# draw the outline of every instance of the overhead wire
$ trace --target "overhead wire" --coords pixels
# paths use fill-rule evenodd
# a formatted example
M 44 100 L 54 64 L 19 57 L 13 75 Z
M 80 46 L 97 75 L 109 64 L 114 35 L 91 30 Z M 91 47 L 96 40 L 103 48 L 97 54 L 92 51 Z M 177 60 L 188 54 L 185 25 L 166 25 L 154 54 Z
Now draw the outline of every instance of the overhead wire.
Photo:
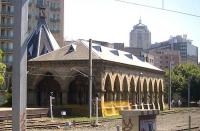
M 164 8 L 164 4 L 162 8 L 148 5 L 142 4 L 137 3 L 128 1 L 120 0 L 115 0 L 115 1 L 123 3 L 130 4 L 143 7 L 155 9 L 160 10 L 166 11 L 174 13 L 177 13 L 190 16 L 200 18 L 200 15 L 193 14 L 185 12 L 174 10 L 172 10 Z
M 28 68 L 33 69 L 39 69 L 44 68 L 46 67 L 41 67 L 31 66 L 27 66 Z M 84 69 L 89 69 L 89 67 L 83 67 L 85 66 L 81 67 L 77 66 L 79 67 L 73 67 L 71 68 Z M 71 72 L 71 70 L 67 71 L 61 71 L 64 72 Z
M 53 77 L 58 77 L 62 78 L 65 77 L 63 78 L 70 77 L 82 76 L 84 76 L 80 74 L 74 75 L 68 75 L 70 76 L 64 75 L 49 75 L 45 74 L 33 73 L 28 73 L 28 75 L 36 76 L 40 76 Z
M 50 75 L 37 73 L 33 73 L 27 72 L 27 75 L 37 76 L 41 76 L 52 77 L 61 77 L 61 78 L 65 77 L 63 78 L 70 77 L 83 76 L 85 76 L 80 73 L 78 73 L 75 75 L 61 75 L 63 74 L 59 75 Z M 12 74 L 12 72 L 4 72 L 4 74 Z M 12 77 L 10 77 L 3 77 L 7 79 L 10 78 Z M 0 71 L 0 73 L 1 73 L 1 72 Z

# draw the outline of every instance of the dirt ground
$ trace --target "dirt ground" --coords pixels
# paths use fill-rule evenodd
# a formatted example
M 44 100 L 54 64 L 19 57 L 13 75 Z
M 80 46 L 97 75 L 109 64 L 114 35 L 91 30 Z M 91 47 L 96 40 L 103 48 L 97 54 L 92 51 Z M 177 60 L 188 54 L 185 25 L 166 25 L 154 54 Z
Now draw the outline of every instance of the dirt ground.
M 191 125 L 192 131 L 200 131 L 200 108 L 195 108 L 189 112 L 186 110 L 178 112 L 172 112 L 158 115 L 157 118 L 157 131 L 176 131 L 187 130 L 188 126 L 189 118 L 189 114 L 191 117 Z M 117 131 L 117 126 L 119 126 L 120 131 L 121 131 L 121 119 L 118 119 L 111 122 L 104 123 L 104 124 L 97 127 L 88 127 L 76 128 L 70 127 L 59 129 L 56 130 L 58 131 L 96 131 Z M 38 131 L 36 130 L 29 130 L 32 131 Z M 48 130 L 44 130 L 42 131 L 46 131 Z M 41 131 L 41 129 L 39 130 Z
M 189 125 L 189 114 L 191 117 L 191 128 L 193 128 L 193 131 L 200 131 L 200 107 L 198 110 L 198 108 L 195 110 L 193 110 L 189 112 L 190 111 L 184 111 L 177 113 L 167 114 L 163 115 L 159 115 L 157 118 L 157 131 L 172 131 L 179 130 L 188 129 Z

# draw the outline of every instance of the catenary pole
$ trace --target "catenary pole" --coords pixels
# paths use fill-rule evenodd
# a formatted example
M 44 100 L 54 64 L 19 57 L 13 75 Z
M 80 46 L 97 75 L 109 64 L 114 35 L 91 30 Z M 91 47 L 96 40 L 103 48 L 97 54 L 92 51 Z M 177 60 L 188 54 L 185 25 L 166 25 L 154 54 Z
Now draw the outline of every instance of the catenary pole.
M 96 97 L 96 121 L 95 122 L 97 127 L 98 123 L 98 100 L 99 102 L 98 97 Z
M 191 121 L 190 108 L 190 90 L 191 86 L 190 88 L 191 84 L 190 86 L 191 78 L 189 78 L 188 81 L 188 114 L 189 112 L 188 118 L 189 116 L 188 121 L 189 119 L 188 126 L 188 131 L 191 131 Z
M 27 94 L 27 46 L 25 42 L 25 40 L 28 34 L 28 0 L 15 0 L 14 3 L 14 23 L 15 21 L 14 28 L 14 54 L 13 73 L 13 79 L 12 105 L 12 130 L 15 131 L 26 131 L 26 114 Z
M 172 69 L 171 64 L 172 66 L 171 61 L 170 59 L 169 66 L 169 75 L 170 73 L 169 78 L 170 76 L 169 81 L 169 96 L 168 100 L 169 98 L 168 102 L 169 110 L 171 110 L 171 104 L 172 106 L 171 99 L 172 101 L 171 96 L 171 85 L 172 87 L 171 82 L 171 69 L 172 71 L 171 67 Z
M 92 39 L 89 39 L 89 116 L 91 119 L 92 115 Z

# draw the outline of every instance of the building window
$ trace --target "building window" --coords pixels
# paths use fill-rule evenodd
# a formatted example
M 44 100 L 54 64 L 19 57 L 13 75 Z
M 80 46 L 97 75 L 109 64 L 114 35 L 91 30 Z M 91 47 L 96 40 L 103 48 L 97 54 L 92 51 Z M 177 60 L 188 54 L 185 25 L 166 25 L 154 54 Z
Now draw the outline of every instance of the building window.
M 8 55 L 7 61 L 10 63 L 13 62 L 13 56 L 12 55 Z
M 7 8 L 8 13 L 9 12 L 11 12 L 11 7 L 9 5 Z
M 13 50 L 13 43 L 9 43 L 8 45 L 8 49 L 11 50 Z
M 3 63 L 6 63 L 6 56 L 7 55 L 3 56 Z
M 7 48 L 7 44 L 5 43 L 3 44 L 2 45 L 4 52 Z

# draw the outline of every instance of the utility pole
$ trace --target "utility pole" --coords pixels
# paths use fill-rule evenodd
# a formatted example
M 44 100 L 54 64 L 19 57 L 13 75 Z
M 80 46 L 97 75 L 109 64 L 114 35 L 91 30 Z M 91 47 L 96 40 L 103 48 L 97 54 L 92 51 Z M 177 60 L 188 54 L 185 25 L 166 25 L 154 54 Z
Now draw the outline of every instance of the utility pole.
M 91 119 L 92 115 L 92 39 L 89 39 L 89 116 Z
M 169 66 L 169 93 L 168 96 L 169 94 L 168 102 L 169 110 L 171 110 L 171 61 L 170 59 Z
M 188 109 L 189 117 L 188 115 L 189 119 L 189 123 L 188 127 L 189 131 L 191 131 L 191 122 L 190 109 L 189 110 L 190 106 L 190 86 L 191 78 L 189 78 L 188 83 Z
M 98 100 L 99 102 L 98 97 L 97 95 L 96 100 L 96 118 L 95 125 L 98 126 Z
M 14 13 L 14 18 L 15 22 L 14 27 L 14 47 L 14 54 L 13 73 L 13 80 L 12 105 L 12 130 L 15 131 L 26 131 L 26 114 L 27 94 L 27 46 L 25 42 L 26 38 L 28 34 L 28 0 L 15 0 L 14 3 L 15 10 Z

